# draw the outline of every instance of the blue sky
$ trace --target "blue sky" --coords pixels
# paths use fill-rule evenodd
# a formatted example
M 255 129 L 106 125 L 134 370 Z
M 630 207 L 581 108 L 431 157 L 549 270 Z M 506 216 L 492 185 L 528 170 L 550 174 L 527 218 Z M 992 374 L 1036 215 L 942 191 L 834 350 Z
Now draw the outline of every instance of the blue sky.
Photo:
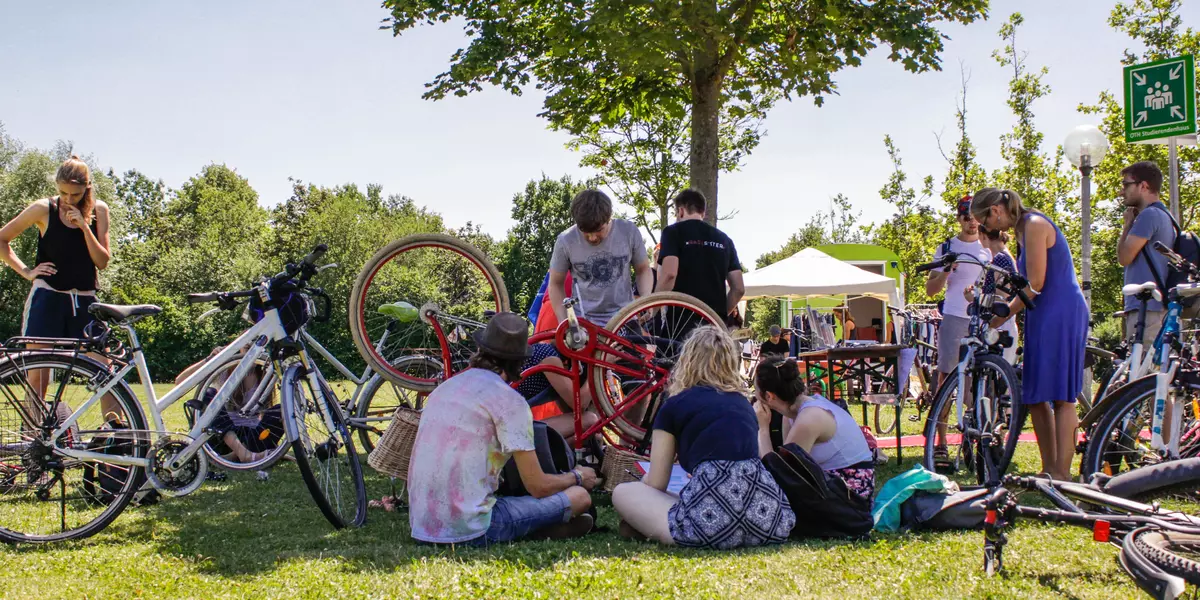
M 9 134 L 41 148 L 63 139 L 117 171 L 136 168 L 176 188 L 210 162 L 227 163 L 248 179 L 268 207 L 290 195 L 288 176 L 323 185 L 380 183 L 386 192 L 404 194 L 441 212 L 455 227 L 471 219 L 499 238 L 509 228 L 511 196 L 540 174 L 587 176 L 576 154 L 563 147 L 569 138 L 537 118 L 542 99 L 535 91 L 516 98 L 497 89 L 437 102 L 421 100 L 424 84 L 445 69 L 450 53 L 467 43 L 458 24 L 421 27 L 397 38 L 377 28 L 386 11 L 373 1 L 278 0 L 134 3 L 4 1 L 0 3 L 0 118 Z M 877 193 L 891 171 L 881 138 L 892 134 L 913 182 L 929 173 L 939 181 L 946 170 L 933 134 L 953 137 L 960 62 L 969 70 L 969 130 L 988 169 L 1000 167 L 998 138 L 1014 121 L 1005 103 L 1009 73 L 990 57 L 1001 44 L 995 32 L 1011 12 L 1021 11 L 1027 20 L 1018 37 L 1032 67 L 1047 66 L 1052 94 L 1033 106 L 1049 146 L 1057 145 L 1072 127 L 1096 120 L 1075 112 L 1078 103 L 1094 101 L 1101 90 L 1120 90 L 1120 54 L 1131 42 L 1106 24 L 1114 0 L 993 0 L 990 20 L 965 27 L 948 25 L 943 71 L 912 76 L 878 50 L 860 67 L 837 75 L 839 92 L 818 109 L 808 98 L 775 107 L 766 121 L 767 137 L 739 172 L 721 176 L 721 210 L 738 209 L 737 217 L 723 224 L 746 262 L 780 245 L 838 192 L 846 194 L 869 222 L 889 214 Z M 1200 26 L 1200 10 L 1195 2 L 1184 5 L 1184 25 Z

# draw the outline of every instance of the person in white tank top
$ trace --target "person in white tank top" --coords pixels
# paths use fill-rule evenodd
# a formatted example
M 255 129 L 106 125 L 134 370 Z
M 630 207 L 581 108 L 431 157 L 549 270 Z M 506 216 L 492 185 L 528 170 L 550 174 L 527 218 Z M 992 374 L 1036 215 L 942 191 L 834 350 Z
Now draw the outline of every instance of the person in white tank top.
M 759 424 L 759 456 L 765 456 L 774 450 L 770 437 L 769 426 L 772 409 L 792 422 L 784 438 L 784 444 L 794 443 L 808 453 L 822 469 L 843 479 L 851 490 L 868 499 L 874 494 L 874 459 L 861 428 L 849 413 L 821 396 L 809 396 L 805 394 L 805 382 L 794 359 L 785 359 L 776 356 L 765 358 L 757 367 L 755 377 L 756 401 L 754 405 Z

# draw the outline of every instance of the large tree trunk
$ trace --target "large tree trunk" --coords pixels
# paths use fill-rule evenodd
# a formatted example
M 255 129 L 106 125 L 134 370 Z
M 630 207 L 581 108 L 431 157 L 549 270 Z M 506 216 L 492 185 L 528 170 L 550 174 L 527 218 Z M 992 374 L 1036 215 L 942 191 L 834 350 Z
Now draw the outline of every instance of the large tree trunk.
M 693 84 L 692 97 L 690 167 L 690 187 L 703 193 L 707 200 L 706 221 L 715 226 L 717 220 L 719 156 L 719 121 L 721 78 L 713 73 L 705 77 L 698 76 Z

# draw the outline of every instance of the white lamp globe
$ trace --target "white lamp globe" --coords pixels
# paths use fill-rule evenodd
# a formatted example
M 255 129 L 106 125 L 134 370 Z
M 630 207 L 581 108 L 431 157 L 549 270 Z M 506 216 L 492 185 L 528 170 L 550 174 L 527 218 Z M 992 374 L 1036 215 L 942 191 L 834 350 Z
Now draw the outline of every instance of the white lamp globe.
M 1072 130 L 1066 137 L 1063 143 L 1063 150 L 1066 158 L 1074 167 L 1094 167 L 1101 162 L 1109 149 L 1109 143 L 1103 133 L 1095 125 L 1082 125 Z

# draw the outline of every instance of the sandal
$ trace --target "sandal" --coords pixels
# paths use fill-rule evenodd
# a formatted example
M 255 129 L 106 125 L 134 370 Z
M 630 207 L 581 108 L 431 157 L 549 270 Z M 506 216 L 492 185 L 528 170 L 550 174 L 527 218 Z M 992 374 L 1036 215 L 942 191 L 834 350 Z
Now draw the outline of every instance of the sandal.
M 933 454 L 933 457 L 935 472 L 952 472 L 954 467 L 950 460 L 948 450 L 946 446 L 935 446 Z

